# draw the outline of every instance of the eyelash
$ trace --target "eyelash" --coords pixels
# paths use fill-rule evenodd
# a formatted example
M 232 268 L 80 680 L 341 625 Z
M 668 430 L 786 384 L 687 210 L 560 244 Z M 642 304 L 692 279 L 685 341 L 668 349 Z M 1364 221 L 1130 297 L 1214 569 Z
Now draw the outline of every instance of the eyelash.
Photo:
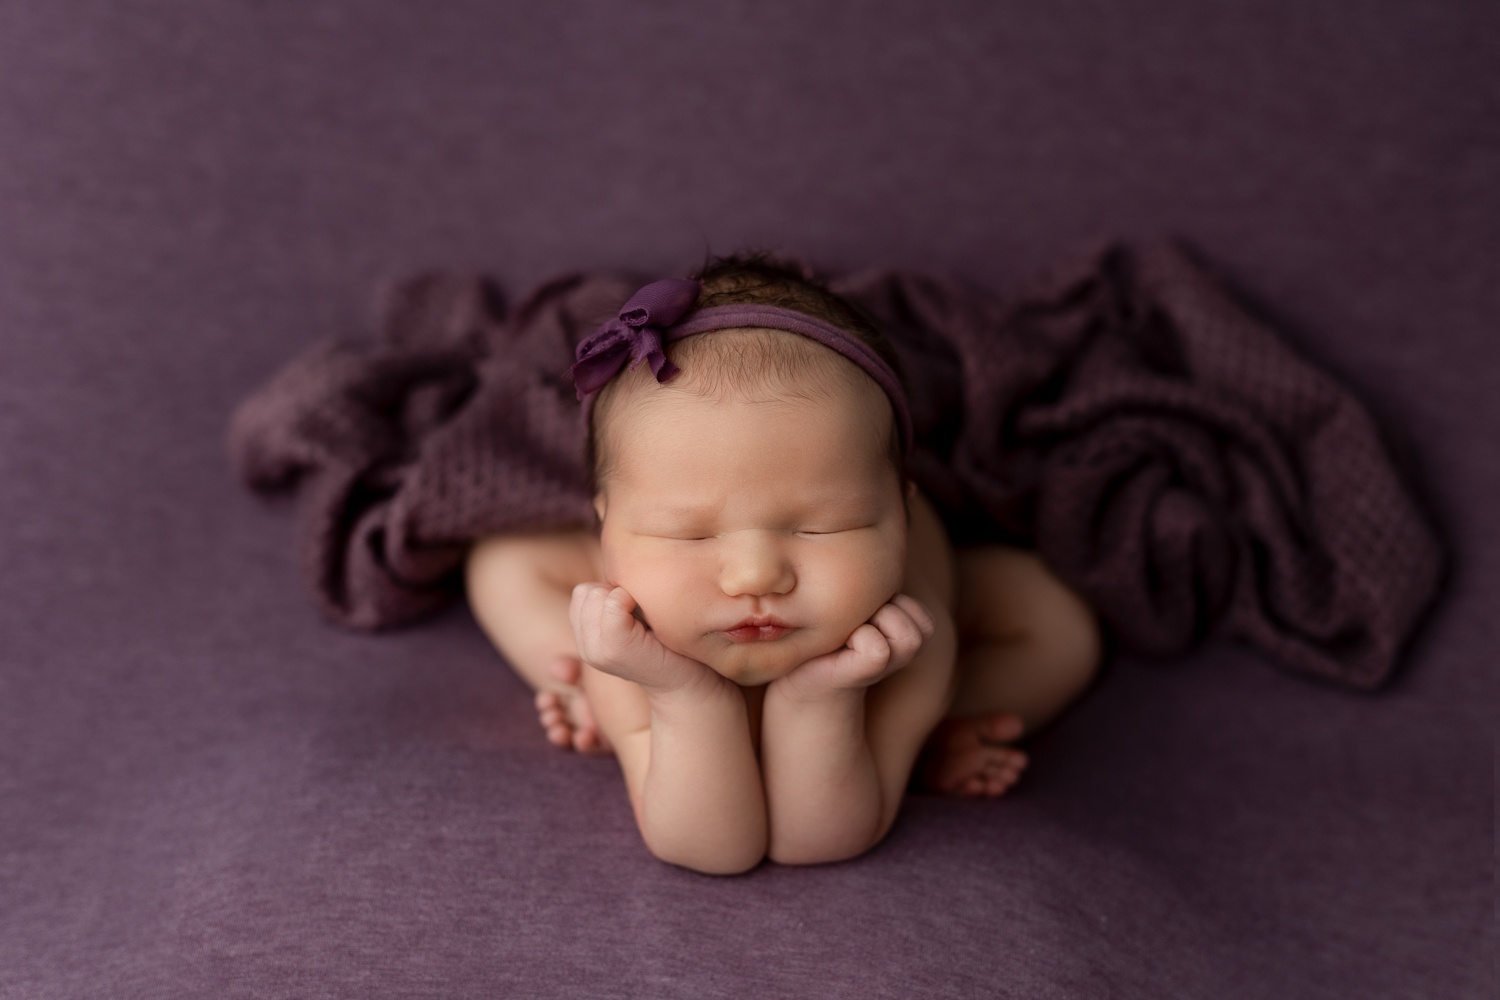
M 866 525 L 858 525 L 848 528 L 824 531 L 799 530 L 793 533 L 799 537 L 820 537 L 843 533 L 860 529 Z M 691 536 L 687 537 L 675 536 L 662 536 L 670 540 L 686 542 L 694 542 L 712 540 L 715 536 Z
M 692 542 L 712 540 L 715 536 L 663 536 L 675 541 Z M 841 531 L 812 531 L 798 530 L 795 534 L 800 537 L 818 537 L 841 533 Z

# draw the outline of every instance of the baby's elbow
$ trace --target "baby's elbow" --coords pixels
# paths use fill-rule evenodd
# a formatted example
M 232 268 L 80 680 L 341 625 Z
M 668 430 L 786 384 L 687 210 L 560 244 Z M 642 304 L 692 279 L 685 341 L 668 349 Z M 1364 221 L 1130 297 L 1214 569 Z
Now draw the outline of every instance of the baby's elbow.
M 868 828 L 825 831 L 821 837 L 778 837 L 773 835 L 768 846 L 767 857 L 776 864 L 801 866 L 834 863 L 853 859 L 867 852 L 882 840 L 892 823 L 886 818 L 873 830 Z
M 856 845 L 850 844 L 828 845 L 775 845 L 769 851 L 767 857 L 776 864 L 795 866 L 803 866 L 834 863 L 853 859 L 869 850 L 873 843 Z
M 656 858 L 667 863 L 709 875 L 735 875 L 745 873 L 756 867 L 766 856 L 766 842 L 749 839 L 739 842 L 702 844 L 673 838 L 657 838 L 646 839 L 647 847 Z

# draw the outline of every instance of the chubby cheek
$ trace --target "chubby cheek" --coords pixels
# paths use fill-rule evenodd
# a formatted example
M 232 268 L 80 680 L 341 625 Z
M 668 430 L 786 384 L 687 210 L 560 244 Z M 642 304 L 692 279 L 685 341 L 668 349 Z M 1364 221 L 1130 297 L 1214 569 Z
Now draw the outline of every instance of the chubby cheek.
M 839 637 L 839 645 L 856 628 L 867 620 L 899 590 L 904 574 L 903 546 L 886 544 L 838 555 L 842 557 L 824 560 L 822 566 L 807 568 L 806 581 L 816 600 L 823 605 L 823 619 Z
M 650 543 L 612 543 L 607 534 L 601 540 L 606 582 L 622 587 L 634 597 L 640 613 L 665 645 L 686 655 L 693 655 L 686 647 L 700 632 L 697 623 L 702 616 L 702 586 L 694 586 L 695 571 L 691 560 L 651 551 Z

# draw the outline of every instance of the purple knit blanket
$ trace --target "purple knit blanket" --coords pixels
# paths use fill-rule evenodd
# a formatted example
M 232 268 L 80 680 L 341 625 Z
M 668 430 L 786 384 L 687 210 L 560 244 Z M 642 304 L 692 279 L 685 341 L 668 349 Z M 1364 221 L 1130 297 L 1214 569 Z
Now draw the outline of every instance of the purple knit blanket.
M 1302 360 L 1184 251 L 1166 246 L 1102 248 L 1010 298 L 983 294 L 955 282 L 889 271 L 839 279 L 831 287 L 870 311 L 894 335 L 908 379 L 917 439 L 908 470 L 938 506 L 957 544 L 997 541 L 1034 547 L 1053 570 L 1091 602 L 1118 646 L 1145 655 L 1179 654 L 1215 633 L 1247 640 L 1289 668 L 1367 689 L 1385 680 L 1437 589 L 1443 560 L 1435 536 L 1394 469 L 1368 412 L 1340 385 Z M 237 409 L 229 435 L 233 461 L 256 491 L 300 491 L 306 572 L 323 610 L 339 623 L 362 628 L 394 626 L 428 614 L 461 593 L 461 568 L 468 546 L 482 535 L 594 522 L 584 461 L 584 428 L 568 370 L 575 346 L 642 284 L 616 275 L 580 274 L 549 282 L 509 313 L 493 286 L 478 278 L 432 274 L 394 288 L 374 347 L 323 346 L 300 358 Z

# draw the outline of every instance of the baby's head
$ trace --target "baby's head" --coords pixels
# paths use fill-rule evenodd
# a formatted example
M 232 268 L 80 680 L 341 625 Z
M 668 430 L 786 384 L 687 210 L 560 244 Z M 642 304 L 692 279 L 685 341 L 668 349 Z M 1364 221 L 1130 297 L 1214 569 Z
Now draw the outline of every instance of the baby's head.
M 833 651 L 902 587 L 907 521 L 901 460 L 903 427 L 886 389 L 862 366 L 809 336 L 780 329 L 741 327 L 691 335 L 665 345 L 665 355 L 681 371 L 660 383 L 647 365 L 620 371 L 600 391 L 591 410 L 591 440 L 606 578 L 634 596 L 647 623 L 663 643 L 745 686 L 767 683 L 814 656 Z M 842 330 L 896 370 L 890 344 L 854 309 L 792 268 L 759 258 L 730 258 L 705 267 L 696 308 L 748 304 L 790 309 Z

